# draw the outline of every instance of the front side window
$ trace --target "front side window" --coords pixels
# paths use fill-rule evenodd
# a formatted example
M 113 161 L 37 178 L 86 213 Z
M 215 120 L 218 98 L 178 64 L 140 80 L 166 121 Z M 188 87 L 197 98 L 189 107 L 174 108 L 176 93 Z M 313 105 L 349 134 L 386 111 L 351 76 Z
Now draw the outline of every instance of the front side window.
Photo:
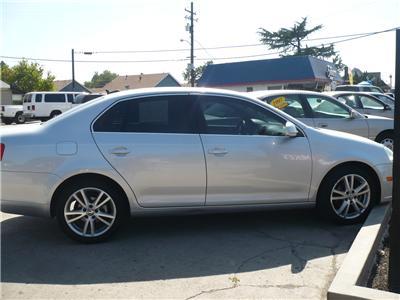
M 32 99 L 32 94 L 26 94 L 23 98 L 23 103 L 30 103 Z
M 69 103 L 73 103 L 74 101 L 74 94 L 67 94 L 67 98 Z
M 42 94 L 36 94 L 35 97 L 35 102 L 38 103 L 42 102 L 43 96 Z
M 160 133 L 194 133 L 198 130 L 196 129 L 195 106 L 192 97 L 188 96 L 176 95 L 178 96 L 161 96 L 149 97 L 138 99 L 133 99 L 122 101 L 114 105 L 99 118 L 94 124 L 93 129 L 98 132 L 127 132 Z
M 55 103 L 64 103 L 65 101 L 65 94 L 45 94 L 44 97 L 44 102 Z
M 350 118 L 350 114 L 348 110 L 344 107 L 336 103 L 332 100 L 324 97 L 314 96 L 306 96 L 307 100 L 311 107 L 313 114 L 315 118 Z
M 237 99 L 213 96 L 200 96 L 200 105 L 202 116 L 204 119 L 204 127 L 202 131 L 207 134 L 234 135 L 260 135 L 281 136 L 285 135 L 285 128 L 286 120 L 263 108 L 251 103 Z
M 365 109 L 379 109 L 383 110 L 384 108 L 382 104 L 376 100 L 371 97 L 365 96 L 360 96 L 360 101 Z
M 296 118 L 305 118 L 305 113 L 304 108 L 301 102 L 299 95 L 294 94 L 292 95 L 288 94 L 290 95 L 276 96 L 272 96 L 268 97 L 263 100 L 264 101 L 273 106 Z

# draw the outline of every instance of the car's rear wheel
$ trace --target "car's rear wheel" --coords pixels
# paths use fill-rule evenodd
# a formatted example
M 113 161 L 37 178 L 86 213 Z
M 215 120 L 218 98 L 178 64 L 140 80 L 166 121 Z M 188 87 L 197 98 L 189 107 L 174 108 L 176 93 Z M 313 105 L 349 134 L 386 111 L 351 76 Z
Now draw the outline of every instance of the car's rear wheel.
M 52 111 L 50 115 L 50 118 L 53 118 L 59 115 L 61 115 L 61 111 L 57 111 L 59 110 L 55 111 Z
M 25 117 L 22 112 L 19 112 L 15 117 L 15 123 L 17 124 L 21 124 L 25 123 L 26 120 Z
M 393 132 L 385 132 L 381 134 L 376 138 L 376 142 L 377 142 L 382 144 L 393 151 L 394 141 L 394 136 Z
M 318 199 L 317 206 L 322 214 L 339 223 L 344 224 L 351 224 L 363 221 L 369 213 L 378 196 L 378 192 L 377 185 L 373 177 L 369 171 L 357 166 L 349 166 L 335 170 L 325 178 L 321 185 L 318 195 Z
M 70 237 L 78 241 L 85 242 L 98 242 L 107 239 L 117 228 L 121 223 L 125 215 L 123 201 L 118 191 L 104 183 L 93 180 L 85 180 L 84 182 L 72 184 L 63 190 L 60 197 L 57 202 L 56 213 L 59 224 L 65 233 Z
M 7 118 L 3 117 L 2 120 L 3 123 L 7 125 L 8 125 L 12 124 L 13 120 L 11 118 Z

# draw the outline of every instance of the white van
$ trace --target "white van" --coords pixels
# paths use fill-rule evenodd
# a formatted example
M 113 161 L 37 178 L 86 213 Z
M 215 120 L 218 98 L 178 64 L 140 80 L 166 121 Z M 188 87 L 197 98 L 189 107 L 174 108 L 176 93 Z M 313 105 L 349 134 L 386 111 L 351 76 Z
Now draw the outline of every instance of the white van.
M 45 120 L 57 116 L 73 107 L 74 98 L 80 94 L 84 94 L 86 93 L 74 92 L 31 92 L 26 94 L 23 98 L 23 110 L 25 118 L 38 119 Z

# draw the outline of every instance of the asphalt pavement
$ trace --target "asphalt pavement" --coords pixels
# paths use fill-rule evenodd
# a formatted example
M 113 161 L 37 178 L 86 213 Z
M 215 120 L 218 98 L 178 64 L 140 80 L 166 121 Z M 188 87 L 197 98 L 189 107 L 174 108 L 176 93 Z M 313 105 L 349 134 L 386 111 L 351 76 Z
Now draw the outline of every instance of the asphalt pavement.
M 19 298 L 24 299 L 66 298 L 70 299 L 107 298 L 112 299 L 239 299 L 324 299 L 328 288 L 361 225 L 338 226 L 316 217 L 313 210 L 301 211 L 283 211 L 217 215 L 152 217 L 130 220 L 109 242 L 86 245 L 69 240 L 59 229 L 56 220 L 13 215 L 1 213 L 1 299 Z

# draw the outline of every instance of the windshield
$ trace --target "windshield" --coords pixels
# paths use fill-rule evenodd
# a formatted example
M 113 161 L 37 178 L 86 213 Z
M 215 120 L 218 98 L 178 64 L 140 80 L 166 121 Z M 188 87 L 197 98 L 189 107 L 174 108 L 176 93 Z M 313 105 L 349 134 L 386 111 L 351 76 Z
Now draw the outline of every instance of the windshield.
M 373 94 L 373 95 L 386 104 L 390 106 L 394 107 L 394 99 L 390 97 L 383 94 Z

